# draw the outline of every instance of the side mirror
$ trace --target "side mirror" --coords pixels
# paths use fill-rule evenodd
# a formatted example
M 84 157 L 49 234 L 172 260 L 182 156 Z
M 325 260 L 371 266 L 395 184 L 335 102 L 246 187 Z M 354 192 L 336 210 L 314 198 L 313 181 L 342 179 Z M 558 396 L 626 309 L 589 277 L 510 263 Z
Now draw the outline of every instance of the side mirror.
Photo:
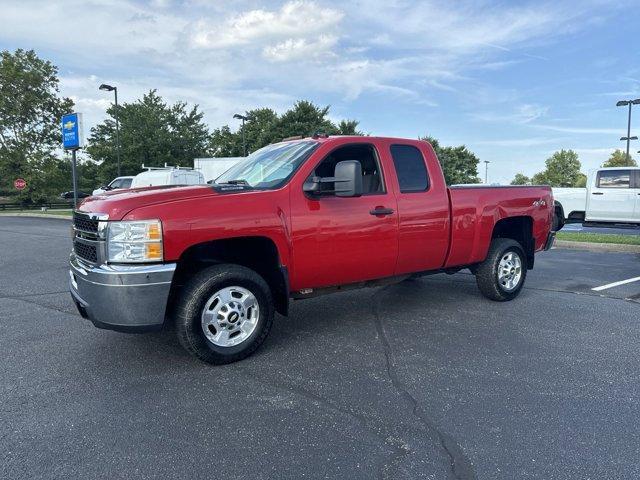
M 103 185 L 100 187 L 99 188 L 105 191 L 111 190 L 111 187 L 108 185 Z
M 342 161 L 336 164 L 333 177 L 320 177 L 314 176 L 309 178 L 303 185 L 303 191 L 310 195 L 317 196 L 327 194 L 333 194 L 340 197 L 358 197 L 362 195 L 362 170 L 361 163 L 356 160 Z M 334 190 L 327 190 L 322 188 L 322 184 L 333 184 Z
M 358 197 L 362 195 L 362 167 L 360 162 L 356 160 L 346 160 L 336 164 L 334 173 L 335 191 L 335 195 L 339 197 Z

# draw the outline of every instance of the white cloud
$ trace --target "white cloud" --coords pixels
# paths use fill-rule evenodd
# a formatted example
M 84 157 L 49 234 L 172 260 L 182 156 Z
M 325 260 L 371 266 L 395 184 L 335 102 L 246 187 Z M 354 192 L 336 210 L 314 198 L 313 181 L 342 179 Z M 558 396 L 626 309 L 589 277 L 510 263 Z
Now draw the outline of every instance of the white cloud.
M 252 10 L 235 15 L 221 23 L 209 20 L 199 20 L 195 26 L 195 31 L 191 37 L 192 45 L 203 48 L 217 49 L 281 39 L 290 40 L 330 31 L 340 22 L 344 15 L 341 11 L 327 7 L 322 8 L 314 2 L 296 0 L 287 2 L 277 11 L 260 9 Z
M 490 122 L 502 122 L 523 124 L 527 124 L 531 122 L 547 115 L 549 108 L 545 106 L 529 104 L 523 104 L 518 106 L 514 112 L 504 113 L 482 112 L 478 112 L 471 114 L 471 117 L 476 120 Z
M 146 9 L 143 5 L 123 0 L 96 0 L 90 4 L 80 0 L 68 0 L 64 2 L 39 1 L 5 3 L 0 10 L 1 38 L 10 38 L 28 48 L 44 47 L 64 52 L 68 55 L 75 55 L 78 60 L 86 61 L 98 54 L 100 59 L 116 56 L 121 58 L 128 54 L 143 52 L 150 54 L 165 54 L 174 50 L 176 37 L 188 25 L 188 21 L 182 17 L 163 11 Z
M 594 128 L 572 127 L 564 127 L 552 125 L 531 125 L 534 127 L 540 129 L 548 130 L 557 132 L 579 134 L 585 134 L 589 135 L 598 134 L 617 135 L 621 133 L 621 129 L 607 128 Z
M 322 35 L 315 40 L 308 40 L 304 38 L 300 38 L 296 39 L 290 38 L 275 45 L 263 47 L 263 56 L 270 61 L 282 62 L 307 59 L 309 58 L 316 59 L 331 53 L 338 41 L 337 37 L 330 35 Z
M 486 140 L 473 142 L 476 145 L 480 145 L 504 147 L 527 147 L 550 144 L 558 143 L 564 140 L 563 138 L 532 137 L 530 138 L 508 139 Z

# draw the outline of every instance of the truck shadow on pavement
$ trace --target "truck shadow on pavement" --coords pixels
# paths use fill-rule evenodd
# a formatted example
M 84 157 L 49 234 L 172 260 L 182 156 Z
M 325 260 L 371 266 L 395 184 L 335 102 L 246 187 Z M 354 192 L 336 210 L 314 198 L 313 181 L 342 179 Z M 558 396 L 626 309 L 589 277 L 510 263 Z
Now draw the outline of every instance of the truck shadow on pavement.
M 425 331 L 425 318 L 436 323 L 439 317 L 445 320 L 459 310 L 460 305 L 467 301 L 492 304 L 480 296 L 470 276 L 457 276 L 454 283 L 452 277 L 442 275 L 408 280 L 390 286 L 347 291 L 306 300 L 292 301 L 288 318 L 277 314 L 271 332 L 260 349 L 251 357 L 241 363 L 252 363 L 265 356 L 271 361 L 277 361 L 280 355 L 286 360 L 291 352 L 301 349 L 309 352 L 311 345 L 330 341 L 335 345 L 346 347 L 351 343 L 355 349 L 365 346 L 362 341 L 378 340 L 369 338 L 372 328 L 371 323 L 374 319 L 374 305 L 378 307 L 383 322 L 389 318 L 395 321 L 401 318 L 406 329 L 414 328 L 413 323 L 420 322 L 420 335 L 429 335 L 430 331 Z M 96 348 L 111 347 L 117 351 L 124 349 L 153 362 L 182 361 L 200 363 L 188 354 L 179 344 L 172 326 L 168 326 L 163 331 L 145 334 L 124 334 L 96 329 L 92 339 L 99 343 Z M 394 325 L 396 329 L 403 325 Z M 215 368 L 229 368 L 224 366 Z

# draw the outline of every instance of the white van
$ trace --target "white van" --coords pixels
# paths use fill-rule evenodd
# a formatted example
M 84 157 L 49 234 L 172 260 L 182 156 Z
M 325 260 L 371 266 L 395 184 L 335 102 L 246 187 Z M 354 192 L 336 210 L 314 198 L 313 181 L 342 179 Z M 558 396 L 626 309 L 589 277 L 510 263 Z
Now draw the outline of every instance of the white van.
M 122 189 L 127 189 L 131 187 L 131 183 L 134 177 L 132 176 L 121 176 L 123 177 L 118 177 L 113 180 L 107 185 L 102 186 L 97 189 L 93 190 L 92 195 L 98 195 L 107 191 Z
M 589 171 L 586 188 L 553 188 L 554 199 L 562 206 L 567 223 L 584 222 L 631 223 L 640 223 L 640 167 L 610 167 Z
M 205 184 L 204 175 L 200 172 L 189 168 L 181 167 L 167 167 L 161 168 L 147 167 L 143 165 L 143 169 L 147 168 L 147 170 L 135 176 L 131 184 L 131 188 L 139 188 L 152 186 L 173 185 L 192 185 Z

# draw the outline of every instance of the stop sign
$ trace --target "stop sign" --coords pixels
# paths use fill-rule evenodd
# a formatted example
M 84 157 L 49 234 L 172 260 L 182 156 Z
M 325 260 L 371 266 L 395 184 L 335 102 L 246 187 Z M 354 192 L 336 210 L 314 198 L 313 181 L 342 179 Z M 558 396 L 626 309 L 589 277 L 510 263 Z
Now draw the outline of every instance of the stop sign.
M 26 181 L 24 179 L 20 178 L 19 178 L 14 181 L 14 187 L 18 190 L 23 190 L 27 185 Z

